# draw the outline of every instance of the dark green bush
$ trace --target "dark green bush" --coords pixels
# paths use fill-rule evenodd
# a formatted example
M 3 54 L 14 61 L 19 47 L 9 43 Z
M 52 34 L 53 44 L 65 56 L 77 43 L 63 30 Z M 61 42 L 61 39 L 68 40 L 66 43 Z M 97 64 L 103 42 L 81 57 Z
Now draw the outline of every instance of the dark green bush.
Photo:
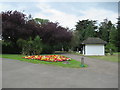
M 40 53 L 45 54 L 50 54 L 55 52 L 54 47 L 46 44 L 44 44 L 42 50 L 42 52 Z
M 2 41 L 2 53 L 9 54 L 7 53 L 18 54 L 20 53 L 20 49 L 19 46 L 18 48 L 16 44 L 9 41 Z
M 117 47 L 114 46 L 116 45 L 109 43 L 105 46 L 105 53 L 110 53 L 110 55 L 112 55 L 114 54 L 112 53 L 117 51 Z
M 41 40 L 39 36 L 36 36 L 35 39 L 32 40 L 32 38 L 29 38 L 29 40 L 18 39 L 17 42 L 18 45 L 21 49 L 22 47 L 21 52 L 22 54 L 29 55 L 34 55 L 32 54 L 36 55 L 40 54 L 42 50 L 42 44 Z

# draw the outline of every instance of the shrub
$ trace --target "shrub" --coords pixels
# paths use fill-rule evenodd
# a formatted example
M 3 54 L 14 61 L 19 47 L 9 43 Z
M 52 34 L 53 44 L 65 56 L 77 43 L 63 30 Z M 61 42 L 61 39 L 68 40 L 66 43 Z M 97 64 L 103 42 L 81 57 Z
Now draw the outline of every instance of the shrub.
M 49 54 L 54 53 L 55 50 L 54 50 L 53 46 L 52 46 L 45 44 L 43 46 L 42 52 L 40 53 L 45 54 Z
M 29 40 L 18 39 L 17 42 L 18 46 L 22 48 L 22 52 L 21 53 L 26 55 L 30 55 L 37 54 L 37 55 L 41 53 L 42 49 L 42 44 L 41 40 L 39 36 L 36 36 L 34 40 L 31 39 L 33 38 L 29 38 Z
M 36 53 L 37 55 L 41 53 L 42 51 L 43 45 L 39 36 L 36 36 L 33 42 L 34 44 L 33 43 L 34 51 L 33 49 L 35 55 Z
M 106 45 L 105 50 L 106 53 L 110 53 L 112 55 L 114 54 L 112 53 L 117 51 L 117 47 L 115 47 L 115 45 L 110 43 Z

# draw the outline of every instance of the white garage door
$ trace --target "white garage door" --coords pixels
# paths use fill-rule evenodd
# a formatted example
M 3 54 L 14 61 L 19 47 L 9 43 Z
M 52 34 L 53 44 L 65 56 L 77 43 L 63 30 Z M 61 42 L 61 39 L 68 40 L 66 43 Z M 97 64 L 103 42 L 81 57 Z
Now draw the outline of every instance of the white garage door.
M 85 55 L 104 55 L 104 45 L 100 45 L 96 44 L 92 45 L 94 44 L 88 44 L 86 45 L 85 46 Z

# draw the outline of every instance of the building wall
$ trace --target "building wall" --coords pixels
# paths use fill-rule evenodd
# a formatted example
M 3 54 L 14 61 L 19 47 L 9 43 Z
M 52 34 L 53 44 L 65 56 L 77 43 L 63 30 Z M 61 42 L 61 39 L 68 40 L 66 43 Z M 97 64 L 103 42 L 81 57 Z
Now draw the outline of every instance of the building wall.
M 85 47 L 85 55 L 105 55 L 104 45 L 100 44 L 101 45 L 97 44 L 86 44 Z

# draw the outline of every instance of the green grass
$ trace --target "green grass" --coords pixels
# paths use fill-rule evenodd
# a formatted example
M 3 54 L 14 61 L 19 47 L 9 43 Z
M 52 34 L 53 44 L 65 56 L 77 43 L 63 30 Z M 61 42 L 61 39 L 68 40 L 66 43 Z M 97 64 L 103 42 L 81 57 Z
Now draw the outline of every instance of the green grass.
M 71 68 L 81 68 L 80 64 L 82 64 L 80 62 L 73 59 L 70 61 L 68 62 L 71 64 L 63 64 L 63 62 L 49 62 L 37 60 L 29 59 L 25 59 L 21 57 L 24 57 L 24 55 L 16 54 L 2 54 L 2 58 L 6 58 L 11 59 L 19 60 L 32 63 L 37 64 L 45 64 L 55 66 L 59 66 Z M 86 67 L 87 67 L 86 63 L 85 66 Z M 1 55 L 0 54 L 0 56 L 1 56 Z
M 88 56 L 86 57 L 94 58 L 102 60 L 110 61 L 115 62 L 120 62 L 119 58 L 118 60 L 118 54 L 120 53 L 114 53 L 113 55 L 101 56 Z
M 83 56 L 83 54 L 78 53 L 80 52 L 73 51 L 71 52 L 67 51 L 69 52 L 63 51 L 56 51 L 59 53 L 67 53 L 77 55 Z
M 120 62 L 120 59 L 119 61 L 118 57 L 120 54 L 120 52 L 117 52 L 112 55 L 107 54 L 106 56 L 85 56 L 88 57 L 97 59 L 104 60 L 114 62 Z M 74 52 L 62 52 L 65 53 L 70 53 L 71 54 L 83 56 L 83 54 L 81 54 Z

